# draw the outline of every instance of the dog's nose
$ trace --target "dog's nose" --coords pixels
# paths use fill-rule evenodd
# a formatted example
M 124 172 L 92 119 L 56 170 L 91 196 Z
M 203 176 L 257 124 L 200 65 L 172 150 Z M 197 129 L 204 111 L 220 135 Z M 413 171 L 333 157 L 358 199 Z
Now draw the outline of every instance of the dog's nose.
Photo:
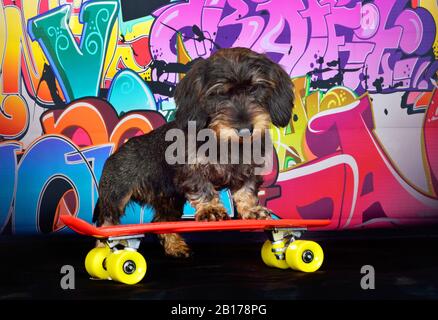
M 238 134 L 240 137 L 251 136 L 253 132 L 253 127 L 251 126 L 249 127 L 247 127 L 238 129 Z

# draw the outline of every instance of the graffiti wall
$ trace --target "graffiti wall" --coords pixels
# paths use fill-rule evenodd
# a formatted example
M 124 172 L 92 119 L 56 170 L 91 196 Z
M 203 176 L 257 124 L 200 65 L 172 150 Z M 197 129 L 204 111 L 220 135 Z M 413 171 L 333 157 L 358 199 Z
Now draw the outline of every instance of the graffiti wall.
M 146 133 L 173 119 L 175 108 L 173 94 L 176 84 L 190 68 L 193 60 L 207 57 L 220 48 L 241 46 L 265 53 L 288 72 L 295 87 L 296 101 L 293 118 L 287 127 L 270 129 L 276 153 L 274 170 L 266 176 L 260 195 L 261 201 L 275 212 L 279 218 L 330 219 L 329 229 L 385 227 L 438 221 L 438 92 L 436 88 L 438 65 L 438 3 L 433 0 L 193 0 L 186 1 L 141 0 L 0 0 L 0 46 L 1 60 L 0 91 L 0 233 L 35 233 L 68 232 L 59 220 L 59 215 L 70 214 L 90 221 L 98 195 L 98 183 L 105 159 L 130 137 Z M 131 204 L 122 222 L 136 223 L 151 221 L 152 210 Z M 232 202 L 226 190 L 220 195 L 230 214 L 234 215 Z M 186 205 L 185 217 L 193 216 L 193 209 Z

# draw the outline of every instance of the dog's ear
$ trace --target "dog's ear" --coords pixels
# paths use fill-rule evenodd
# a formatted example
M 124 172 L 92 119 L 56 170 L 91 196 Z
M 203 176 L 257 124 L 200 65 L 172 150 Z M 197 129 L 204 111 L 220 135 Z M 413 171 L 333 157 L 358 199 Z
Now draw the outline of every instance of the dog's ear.
M 275 63 L 271 62 L 271 66 L 269 71 L 269 75 L 270 81 L 274 84 L 271 95 L 268 101 L 268 109 L 272 122 L 276 126 L 281 127 L 285 127 L 289 122 L 292 116 L 292 111 L 294 104 L 294 100 L 293 85 L 291 80 L 288 74 L 282 67 Z
M 205 82 L 206 68 L 207 61 L 203 59 L 199 59 L 193 64 L 191 68 L 177 85 L 174 93 L 174 97 L 177 109 L 176 108 L 175 120 L 178 127 L 182 129 L 186 129 L 189 121 L 196 121 L 196 128 L 199 129 L 205 128 L 208 120 L 208 116 L 200 102 L 203 86 Z

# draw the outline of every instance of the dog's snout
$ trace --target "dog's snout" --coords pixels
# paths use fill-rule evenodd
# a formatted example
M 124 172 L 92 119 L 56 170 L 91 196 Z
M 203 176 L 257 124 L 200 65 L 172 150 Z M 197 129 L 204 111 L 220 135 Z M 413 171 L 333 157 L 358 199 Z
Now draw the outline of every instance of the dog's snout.
M 240 128 L 236 131 L 238 131 L 238 135 L 242 137 L 247 136 L 251 136 L 253 134 L 253 130 L 254 130 L 253 126 L 249 126 L 249 127 Z

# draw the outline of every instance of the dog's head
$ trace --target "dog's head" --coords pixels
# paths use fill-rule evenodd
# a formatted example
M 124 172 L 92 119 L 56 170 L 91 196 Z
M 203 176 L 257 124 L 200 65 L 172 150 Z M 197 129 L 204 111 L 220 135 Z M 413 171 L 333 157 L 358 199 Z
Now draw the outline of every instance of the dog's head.
M 287 125 L 291 117 L 294 99 L 292 83 L 287 73 L 278 65 L 264 55 L 256 53 L 247 48 L 231 48 L 220 50 L 207 59 L 196 62 L 177 86 L 175 92 L 175 99 L 177 107 L 175 119 L 179 127 L 186 128 L 189 121 L 196 121 L 197 129 L 209 128 L 226 137 L 238 139 L 243 135 L 248 135 L 257 130 L 263 131 L 269 128 L 271 122 L 276 126 L 283 127 Z

